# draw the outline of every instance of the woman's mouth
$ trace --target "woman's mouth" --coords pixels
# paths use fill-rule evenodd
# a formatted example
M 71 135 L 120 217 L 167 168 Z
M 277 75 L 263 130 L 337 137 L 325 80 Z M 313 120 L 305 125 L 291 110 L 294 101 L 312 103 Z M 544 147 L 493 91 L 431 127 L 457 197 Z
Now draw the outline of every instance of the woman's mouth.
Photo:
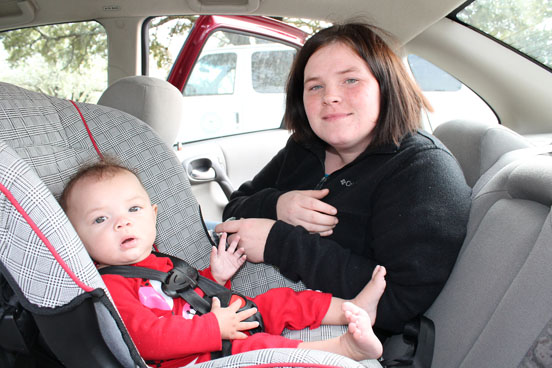
M 352 114 L 346 113 L 335 113 L 331 114 L 328 114 L 324 116 L 323 115 L 323 120 L 330 121 L 342 119 L 347 117 Z

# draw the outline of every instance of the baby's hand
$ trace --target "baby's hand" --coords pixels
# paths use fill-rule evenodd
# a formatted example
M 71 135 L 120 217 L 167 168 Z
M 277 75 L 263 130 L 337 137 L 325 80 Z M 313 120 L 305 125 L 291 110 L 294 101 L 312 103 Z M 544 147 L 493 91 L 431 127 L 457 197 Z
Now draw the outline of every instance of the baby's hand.
M 255 314 L 258 310 L 255 308 L 251 308 L 240 312 L 236 312 L 240 309 L 241 304 L 241 300 L 237 300 L 226 308 L 222 308 L 219 299 L 213 296 L 212 303 L 211 312 L 215 314 L 219 325 L 222 339 L 243 339 L 247 338 L 247 335 L 241 331 L 249 330 L 258 327 L 259 322 L 241 322 L 244 320 Z
M 246 256 L 243 248 L 236 249 L 239 241 L 239 236 L 235 236 L 227 250 L 226 245 L 227 234 L 222 232 L 217 251 L 217 248 L 213 246 L 210 258 L 211 272 L 217 283 L 224 285 L 237 271 L 246 261 Z

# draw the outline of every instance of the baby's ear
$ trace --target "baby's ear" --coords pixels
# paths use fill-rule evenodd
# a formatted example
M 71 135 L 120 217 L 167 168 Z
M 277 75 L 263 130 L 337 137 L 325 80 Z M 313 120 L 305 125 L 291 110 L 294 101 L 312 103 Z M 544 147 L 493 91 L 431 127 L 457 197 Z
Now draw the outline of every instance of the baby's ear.
M 159 207 L 155 204 L 152 204 L 152 208 L 154 212 L 154 215 L 157 216 L 158 208 Z

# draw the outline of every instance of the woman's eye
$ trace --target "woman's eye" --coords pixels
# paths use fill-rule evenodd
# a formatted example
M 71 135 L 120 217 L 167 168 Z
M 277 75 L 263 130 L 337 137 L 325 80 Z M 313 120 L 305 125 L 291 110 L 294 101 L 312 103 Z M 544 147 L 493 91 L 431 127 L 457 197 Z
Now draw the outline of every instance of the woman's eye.
M 130 212 L 136 212 L 140 210 L 141 208 L 138 206 L 134 206 L 130 208 L 129 211 Z
M 99 224 L 102 223 L 107 220 L 107 217 L 105 216 L 101 216 L 97 218 L 94 220 L 94 224 L 95 223 Z
M 304 88 L 308 91 L 315 91 L 320 89 L 323 87 L 320 85 L 306 85 Z
M 358 82 L 358 80 L 354 78 L 350 78 L 346 80 L 345 83 L 348 84 L 353 84 L 357 82 Z

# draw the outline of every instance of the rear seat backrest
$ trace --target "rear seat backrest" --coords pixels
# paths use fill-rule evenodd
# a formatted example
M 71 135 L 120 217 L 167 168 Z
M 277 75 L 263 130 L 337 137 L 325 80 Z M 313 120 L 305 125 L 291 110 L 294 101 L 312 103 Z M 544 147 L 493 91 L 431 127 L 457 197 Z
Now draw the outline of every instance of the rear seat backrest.
M 444 289 L 426 315 L 434 321 L 436 331 L 433 367 L 471 367 L 489 364 L 498 367 L 517 367 L 552 315 L 552 289 L 550 282 L 552 275 L 552 248 L 550 242 L 552 231 L 550 212 L 552 201 L 552 156 L 536 156 L 512 162 L 499 171 L 474 197 L 470 217 L 467 236 L 454 269 Z
M 528 140 L 511 130 L 503 126 L 496 124 L 490 124 L 476 121 L 462 120 L 453 120 L 440 125 L 435 129 L 434 134 L 451 151 L 458 161 L 464 173 L 468 185 L 473 188 L 475 184 L 484 173 L 502 156 L 507 152 L 532 146 Z

